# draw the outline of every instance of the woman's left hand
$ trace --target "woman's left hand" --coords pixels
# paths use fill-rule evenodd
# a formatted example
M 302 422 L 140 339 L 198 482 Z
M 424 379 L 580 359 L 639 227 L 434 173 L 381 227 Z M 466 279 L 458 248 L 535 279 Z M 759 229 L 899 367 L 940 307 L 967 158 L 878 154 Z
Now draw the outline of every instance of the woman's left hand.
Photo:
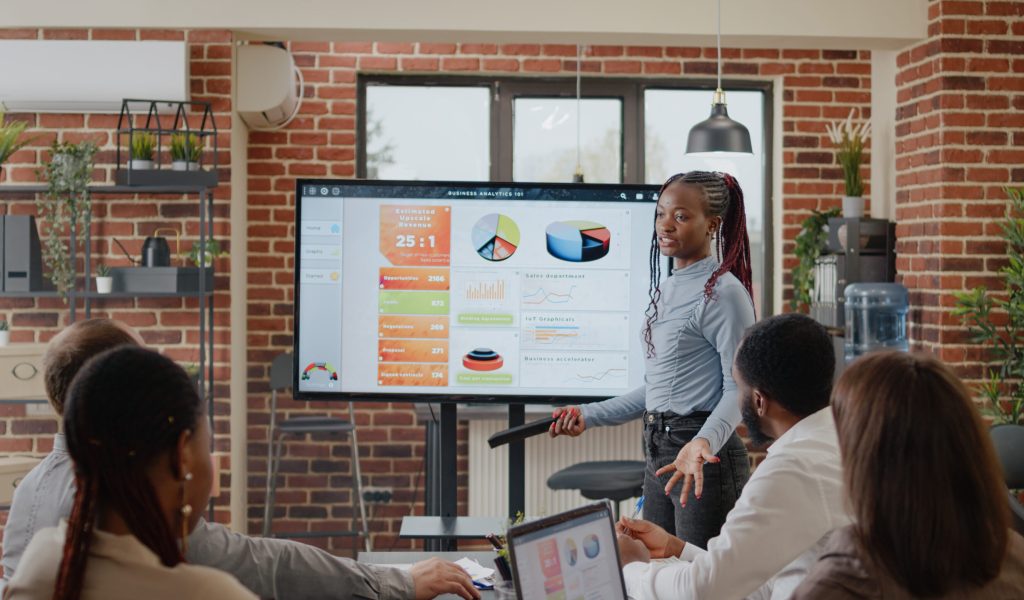
M 678 482 L 683 478 L 683 487 L 681 495 L 680 503 L 684 508 L 692 486 L 697 500 L 701 497 L 703 489 L 703 467 L 705 463 L 718 463 L 720 459 L 711 450 L 709 441 L 703 438 L 694 438 L 680 450 L 674 462 L 664 466 L 656 471 L 656 475 L 660 476 L 667 473 L 674 472 L 665 487 L 666 496 Z

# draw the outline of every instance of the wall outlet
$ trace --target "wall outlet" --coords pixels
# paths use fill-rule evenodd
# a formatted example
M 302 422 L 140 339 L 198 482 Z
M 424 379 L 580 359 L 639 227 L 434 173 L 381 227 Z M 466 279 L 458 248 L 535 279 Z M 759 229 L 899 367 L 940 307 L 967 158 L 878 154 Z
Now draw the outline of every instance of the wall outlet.
M 382 504 L 389 503 L 393 496 L 393 489 L 389 487 L 363 486 L 363 500 L 365 503 L 376 504 Z

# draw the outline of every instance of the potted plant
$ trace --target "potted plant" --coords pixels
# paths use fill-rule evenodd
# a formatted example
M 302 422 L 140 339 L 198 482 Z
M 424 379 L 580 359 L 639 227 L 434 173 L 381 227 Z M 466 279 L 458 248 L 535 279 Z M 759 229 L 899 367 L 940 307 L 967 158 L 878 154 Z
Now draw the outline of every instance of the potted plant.
M 988 404 L 987 411 L 996 425 L 1008 424 L 1021 429 L 1017 435 L 1024 436 L 1024 312 L 1024 188 L 1006 188 L 1011 202 L 1001 226 L 1003 239 L 1007 244 L 1009 264 L 998 271 L 1003 281 L 1003 289 L 991 291 L 984 287 L 977 287 L 969 291 L 956 293 L 956 306 L 953 312 L 968 328 L 974 342 L 985 346 L 995 366 L 988 369 L 987 379 L 977 389 Z
M 827 227 L 828 219 L 839 216 L 840 212 L 837 207 L 824 212 L 813 210 L 811 215 L 802 222 L 800 231 L 795 239 L 794 253 L 799 261 L 792 271 L 792 278 L 793 294 L 790 300 L 790 309 L 796 311 L 807 312 L 812 301 L 811 293 L 814 283 L 814 267 L 822 249 L 826 244 L 828 232 Z
M 194 265 L 198 267 L 209 267 L 213 265 L 213 261 L 222 256 L 226 256 L 227 252 L 223 250 L 219 241 L 212 238 L 207 240 L 204 255 L 204 260 L 200 261 L 200 245 L 195 242 L 186 257 Z
M 0 319 L 0 347 L 8 346 L 10 339 L 10 334 L 9 327 L 8 323 L 6 319 Z
M 7 122 L 5 113 L 0 109 L 0 170 L 10 156 L 32 141 L 33 138 L 18 141 L 29 124 L 24 121 L 15 121 Z
M 204 147 L 204 143 L 201 137 L 193 133 L 176 133 L 171 135 L 170 144 L 170 150 L 172 161 L 172 170 L 179 171 L 193 171 L 199 169 L 199 161 Z
M 844 179 L 845 193 L 842 199 L 844 218 L 861 218 L 864 213 L 863 182 L 860 169 L 863 157 L 864 143 L 870 138 L 870 123 L 866 122 L 855 125 L 851 122 L 855 111 L 852 109 L 846 120 L 825 125 L 829 138 L 836 148 L 836 158 L 843 172 Z
M 109 267 L 102 263 L 97 265 L 96 274 L 96 292 L 102 294 L 109 294 L 112 290 L 113 279 L 110 273 Z
M 156 142 L 155 136 L 149 132 L 137 132 L 132 136 L 131 145 L 131 152 L 130 169 L 137 170 L 149 170 L 153 168 L 153 159 Z
M 49 228 L 43 246 L 43 260 L 49 271 L 49 277 L 66 302 L 68 290 L 75 284 L 75 267 L 71 260 L 70 249 L 73 244 L 76 249 L 87 234 L 91 220 L 91 198 L 88 188 L 92 175 L 92 162 L 98 147 L 90 141 L 79 144 L 53 142 L 51 148 L 51 160 L 44 169 L 48 187 L 46 195 L 38 195 L 36 201 L 38 215 Z

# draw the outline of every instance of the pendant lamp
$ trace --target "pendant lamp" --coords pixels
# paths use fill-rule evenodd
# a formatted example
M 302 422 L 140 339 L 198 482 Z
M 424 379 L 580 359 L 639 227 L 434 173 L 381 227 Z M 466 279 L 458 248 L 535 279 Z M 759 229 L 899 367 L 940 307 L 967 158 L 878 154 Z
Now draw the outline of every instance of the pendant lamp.
M 582 45 L 577 43 L 576 85 L 576 167 L 573 179 L 574 183 L 584 183 L 584 175 L 581 163 L 581 121 L 582 117 L 581 110 L 581 73 Z
M 725 95 L 721 85 L 721 0 L 717 0 L 717 88 L 714 94 L 710 117 L 694 126 L 689 133 L 686 154 L 703 153 L 753 153 L 749 131 L 744 125 L 729 118 L 726 106 Z

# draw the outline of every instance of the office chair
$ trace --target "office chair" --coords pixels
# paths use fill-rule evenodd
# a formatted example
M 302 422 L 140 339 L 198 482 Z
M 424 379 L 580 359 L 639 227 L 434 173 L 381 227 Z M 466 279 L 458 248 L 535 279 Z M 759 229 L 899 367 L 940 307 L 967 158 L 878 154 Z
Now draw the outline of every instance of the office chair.
M 366 551 L 372 551 L 364 503 L 358 444 L 352 402 L 348 402 L 348 420 L 326 416 L 302 416 L 290 418 L 277 422 L 277 391 L 290 388 L 293 376 L 293 354 L 285 353 L 275 357 L 272 362 L 270 372 L 271 401 L 268 431 L 268 471 L 264 517 L 262 533 L 264 537 L 276 537 L 272 532 L 272 525 L 278 471 L 286 435 L 294 435 L 304 439 L 308 434 L 323 433 L 350 436 L 352 445 L 353 514 L 357 506 L 361 524 L 361 530 L 286 533 L 281 536 L 291 538 L 363 536 Z
M 1011 490 L 1017 490 L 1024 489 L 1024 427 L 1010 424 L 1003 424 L 991 427 L 990 434 L 994 444 L 998 458 L 1001 464 L 1007 486 Z M 1015 493 L 1011 491 L 1008 492 L 1014 530 L 1024 535 L 1024 507 Z

